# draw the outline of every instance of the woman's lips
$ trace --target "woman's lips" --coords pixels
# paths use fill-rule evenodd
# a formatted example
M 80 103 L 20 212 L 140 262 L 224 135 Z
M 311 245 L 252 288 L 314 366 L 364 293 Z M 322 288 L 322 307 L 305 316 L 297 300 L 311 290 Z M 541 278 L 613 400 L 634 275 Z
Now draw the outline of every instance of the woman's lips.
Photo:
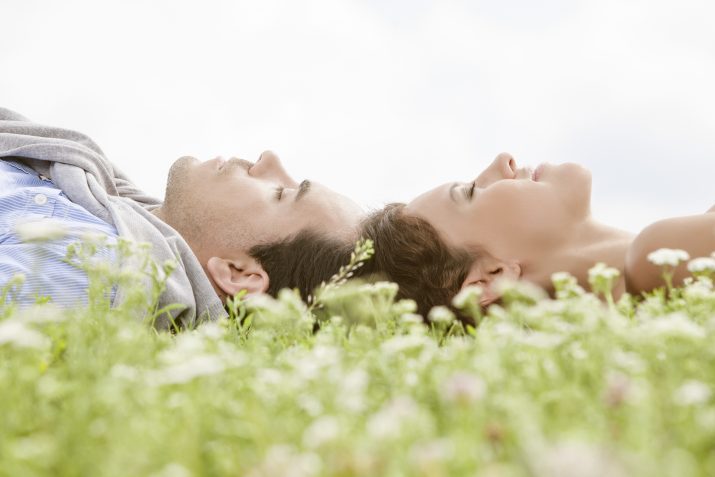
M 541 174 L 545 164 L 543 163 L 542 163 L 537 166 L 532 175 L 532 180 L 537 181 L 538 181 L 539 178 Z

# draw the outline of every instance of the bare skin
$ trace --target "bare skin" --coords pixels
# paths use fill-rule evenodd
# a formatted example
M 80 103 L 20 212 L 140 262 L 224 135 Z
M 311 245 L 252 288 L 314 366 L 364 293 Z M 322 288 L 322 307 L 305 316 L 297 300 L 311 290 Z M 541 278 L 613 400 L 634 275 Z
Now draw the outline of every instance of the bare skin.
M 637 293 L 662 285 L 659 280 L 660 271 L 647 268 L 642 261 L 652 247 L 683 248 L 693 257 L 707 255 L 715 249 L 715 213 L 680 218 L 672 222 L 661 221 L 638 235 L 610 226 L 594 219 L 591 214 L 591 172 L 576 163 L 546 164 L 537 180 L 533 181 L 531 167 L 518 168 L 511 154 L 501 153 L 474 181 L 444 184 L 419 196 L 407 205 L 405 211 L 425 219 L 433 225 L 449 245 L 482 250 L 486 255 L 473 264 L 462 286 L 479 285 L 485 288 L 481 305 L 487 305 L 499 298 L 491 286 L 499 276 L 529 281 L 543 288 L 554 297 L 551 274 L 564 270 L 575 276 L 581 286 L 588 290 L 588 271 L 596 262 L 603 262 L 620 271 L 620 279 L 614 288 L 614 298 L 618 299 L 624 292 Z M 678 243 L 679 247 L 664 245 Z
M 245 289 L 250 294 L 258 294 L 268 289 L 269 278 L 263 269 L 248 253 L 252 246 L 285 238 L 303 229 L 309 229 L 352 241 L 363 211 L 355 202 L 315 182 L 297 181 L 286 171 L 277 155 L 266 150 L 255 163 L 239 158 L 224 159 L 219 157 L 203 162 L 189 156 L 179 158 L 170 169 L 164 204 L 152 212 L 179 232 L 189 245 L 204 269 L 219 297 L 223 299 Z
M 691 258 L 708 256 L 715 251 L 715 206 L 703 214 L 663 219 L 648 226 L 641 232 L 629 249 L 627 254 L 626 269 L 627 288 L 630 293 L 637 293 L 647 291 L 665 285 L 661 269 L 647 260 L 647 254 L 660 248 L 682 249 L 688 252 Z M 673 286 L 682 286 L 685 278 L 691 275 L 687 268 L 687 261 L 677 266 L 673 271 Z

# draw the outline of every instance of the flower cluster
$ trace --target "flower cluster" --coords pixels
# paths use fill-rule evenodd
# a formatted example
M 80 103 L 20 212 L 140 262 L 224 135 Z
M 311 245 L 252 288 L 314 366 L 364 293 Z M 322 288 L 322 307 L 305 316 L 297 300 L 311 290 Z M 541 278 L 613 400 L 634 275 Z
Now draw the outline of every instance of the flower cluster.
M 667 297 L 659 290 L 604 306 L 620 273 L 603 262 L 589 271 L 589 293 L 567 272 L 553 274 L 555 298 L 527 283 L 505 282 L 494 288 L 505 294 L 504 301 L 481 310 L 482 288 L 465 288 L 451 305 L 476 319 L 474 326 L 463 327 L 448 307 L 436 307 L 425 317 L 415 314 L 415 302 L 399 299 L 395 283 L 351 283 L 348 266 L 306 305 L 294 291 L 247 299 L 239 294 L 226 303 L 231 317 L 168 333 L 158 331 L 140 317 L 157 313 L 149 299 L 111 309 L 94 306 L 64 310 L 47 303 L 21 309 L 13 306 L 11 289 L 22 284 L 21 275 L 4 286 L 0 298 L 0 342 L 1 470 L 8 475 L 280 476 L 471 475 L 545 476 L 556 475 L 711 475 L 715 430 L 715 294 L 710 256 L 689 261 L 690 277 Z M 145 250 L 136 244 L 121 244 L 126 259 L 119 268 L 92 269 L 96 290 L 116 279 L 124 280 L 127 295 L 159 289 L 175 264 L 151 265 L 141 259 Z M 690 259 L 677 251 L 661 251 L 652 257 L 667 269 Z M 73 251 L 72 260 L 89 255 L 80 247 Z M 365 256 L 357 250 L 354 263 Z

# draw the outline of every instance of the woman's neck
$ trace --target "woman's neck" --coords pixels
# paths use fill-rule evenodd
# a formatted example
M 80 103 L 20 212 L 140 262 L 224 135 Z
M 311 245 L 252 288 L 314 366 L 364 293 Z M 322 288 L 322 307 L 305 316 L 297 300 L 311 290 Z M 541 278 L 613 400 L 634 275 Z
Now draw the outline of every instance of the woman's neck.
M 613 291 L 613 297 L 617 300 L 625 290 L 625 258 L 627 249 L 635 238 L 636 234 L 597 222 L 590 217 L 583 222 L 574 227 L 570 232 L 565 232 L 563 241 L 552 250 L 542 254 L 536 259 L 532 261 L 525 261 L 522 265 L 522 278 L 542 286 L 553 298 L 555 293 L 551 279 L 551 275 L 556 272 L 565 271 L 574 276 L 585 290 L 590 291 L 590 286 L 588 282 L 588 270 L 598 262 L 603 262 L 608 266 L 616 269 L 621 273 Z

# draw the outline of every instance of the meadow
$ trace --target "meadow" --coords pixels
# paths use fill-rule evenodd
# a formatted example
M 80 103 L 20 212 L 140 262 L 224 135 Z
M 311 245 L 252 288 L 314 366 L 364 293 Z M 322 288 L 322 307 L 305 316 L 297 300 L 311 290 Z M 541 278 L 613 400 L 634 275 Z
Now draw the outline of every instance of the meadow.
M 681 252 L 661 249 L 651 259 L 661 265 L 668 285 L 639 297 L 626 294 L 616 301 L 609 295 L 618 272 L 598 263 L 590 272 L 590 290 L 584 290 L 569 273 L 553 274 L 556 299 L 525 283 L 502 281 L 503 302 L 482 313 L 478 304 L 480 288 L 467 289 L 455 298 L 453 305 L 473 317 L 476 326 L 464 326 L 448 308 L 434 308 L 426 318 L 416 315 L 414 301 L 397 299 L 395 283 L 354 283 L 349 276 L 372 254 L 371 242 L 358 243 L 352 260 L 306 304 L 291 290 L 283 290 L 277 298 L 235 296 L 228 304 L 230 318 L 203 323 L 190 330 L 156 331 L 151 323 L 167 310 L 156 310 L 156 299 L 176 263 L 153 264 L 142 245 L 119 241 L 117 263 L 109 265 L 91 261 L 94 247 L 85 242 L 68 251 L 68 258 L 87 270 L 91 280 L 88 305 L 70 309 L 59 308 L 39 296 L 36 305 L 20 309 L 11 298 L 24 281 L 20 275 L 3 286 L 0 301 L 0 476 L 141 476 L 164 477 L 213 476 L 503 476 L 715 476 L 715 289 L 715 256 L 691 259 Z M 693 276 L 681 287 L 670 286 L 669 270 L 687 260 Z M 110 309 L 107 288 L 117 284 L 129 290 L 126 301 Z

